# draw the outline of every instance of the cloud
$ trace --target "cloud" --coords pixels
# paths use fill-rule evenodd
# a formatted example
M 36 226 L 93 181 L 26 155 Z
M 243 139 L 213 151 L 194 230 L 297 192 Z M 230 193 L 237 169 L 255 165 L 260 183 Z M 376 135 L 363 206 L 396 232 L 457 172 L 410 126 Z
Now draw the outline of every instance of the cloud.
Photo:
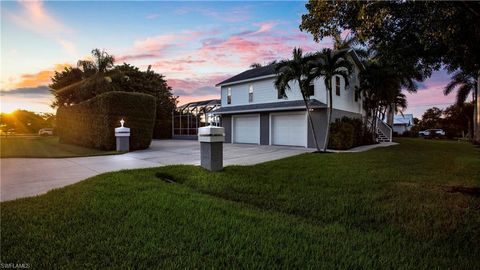
M 4 97 L 5 96 L 16 96 L 31 97 L 35 97 L 39 95 L 50 95 L 50 90 L 48 86 L 44 85 L 42 86 L 32 87 L 18 88 L 7 91 L 5 90 L 1 90 L 0 92 L 0 96 Z
M 42 70 L 36 73 L 30 74 L 24 74 L 20 75 L 18 79 L 14 81 L 11 81 L 4 87 L 8 89 L 17 88 L 26 88 L 37 87 L 41 85 L 48 85 L 51 81 L 51 77 L 54 75 L 55 71 L 60 71 L 67 67 L 71 66 L 68 64 L 56 64 L 53 68 L 49 69 Z
M 22 7 L 22 11 L 17 14 L 10 12 L 5 12 L 8 18 L 16 24 L 24 28 L 55 40 L 66 52 L 72 55 L 76 54 L 75 44 L 66 40 L 65 36 L 73 33 L 73 30 L 68 27 L 53 16 L 45 9 L 43 1 L 37 0 L 31 1 L 18 1 Z

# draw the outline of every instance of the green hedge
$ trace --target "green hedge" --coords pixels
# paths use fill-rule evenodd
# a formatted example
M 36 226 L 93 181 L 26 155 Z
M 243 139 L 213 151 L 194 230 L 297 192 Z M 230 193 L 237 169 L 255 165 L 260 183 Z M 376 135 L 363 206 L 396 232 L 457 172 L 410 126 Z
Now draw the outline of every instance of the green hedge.
M 156 102 L 154 97 L 150 95 L 138 93 L 132 93 L 117 91 L 102 94 L 81 103 L 72 106 L 64 107 L 60 107 L 57 111 L 57 131 L 61 142 L 79 145 L 92 148 L 104 150 L 114 150 L 116 147 L 116 141 L 114 133 L 114 128 L 120 126 L 119 121 L 123 118 L 125 121 L 125 126 L 131 128 L 130 147 L 131 150 L 135 150 L 148 148 L 151 143 L 155 119 L 156 107 Z
M 354 118 L 344 117 L 340 119 L 336 119 L 336 121 L 330 125 L 329 145 L 327 146 L 331 149 L 344 150 L 352 148 L 357 146 L 370 144 L 374 143 L 372 134 L 367 130 L 365 128 L 364 124 L 360 118 Z

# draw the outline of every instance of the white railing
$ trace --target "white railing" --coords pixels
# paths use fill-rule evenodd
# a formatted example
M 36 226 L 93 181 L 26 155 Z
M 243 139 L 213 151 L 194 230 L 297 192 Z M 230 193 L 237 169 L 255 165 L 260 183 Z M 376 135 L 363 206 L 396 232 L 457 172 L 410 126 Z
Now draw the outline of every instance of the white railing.
M 388 138 L 389 142 L 392 142 L 393 131 L 391 127 L 387 124 L 381 120 L 379 119 L 377 119 L 377 129 L 378 129 Z

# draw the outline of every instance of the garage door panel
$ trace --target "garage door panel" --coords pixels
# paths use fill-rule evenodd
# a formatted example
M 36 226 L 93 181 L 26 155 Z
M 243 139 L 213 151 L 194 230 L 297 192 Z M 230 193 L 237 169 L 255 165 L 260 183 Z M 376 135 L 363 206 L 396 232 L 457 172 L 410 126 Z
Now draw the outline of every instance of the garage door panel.
M 271 120 L 272 121 L 271 126 L 272 126 L 271 131 L 272 144 L 277 145 L 302 146 L 306 146 L 306 138 L 307 126 L 306 117 L 304 113 L 298 113 L 294 114 L 286 114 L 272 115 Z
M 260 140 L 260 121 L 258 115 L 251 116 L 235 116 L 233 119 L 233 143 L 246 143 L 259 144 Z

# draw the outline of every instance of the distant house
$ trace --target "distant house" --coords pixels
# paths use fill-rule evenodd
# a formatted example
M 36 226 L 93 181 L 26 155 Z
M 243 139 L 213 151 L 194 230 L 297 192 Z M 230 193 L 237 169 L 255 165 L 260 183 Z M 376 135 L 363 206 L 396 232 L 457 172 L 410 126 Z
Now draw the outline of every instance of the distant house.
M 394 116 L 393 127 L 393 132 L 395 132 L 400 135 L 405 133 L 406 132 L 411 130 L 411 129 L 414 125 L 414 121 L 413 114 L 405 114 L 401 115 L 396 115 Z
M 292 146 L 315 147 L 311 128 L 308 122 L 304 103 L 298 86 L 295 82 L 291 82 L 291 91 L 286 92 L 286 98 L 280 95 L 274 85 L 276 74 L 274 64 L 248 70 L 221 82 L 216 85 L 221 87 L 221 108 L 211 113 L 220 116 L 222 125 L 225 129 L 225 141 L 229 143 L 247 143 L 265 145 L 287 145 Z M 333 120 L 344 116 L 361 118 L 365 115 L 361 96 L 355 93 L 355 87 L 359 84 L 358 75 L 363 66 L 353 52 L 352 57 L 355 64 L 348 86 L 340 76 L 332 79 L 333 97 Z M 324 138 L 327 116 L 327 100 L 324 79 L 320 78 L 311 83 L 311 95 L 309 100 L 318 140 L 321 144 Z

